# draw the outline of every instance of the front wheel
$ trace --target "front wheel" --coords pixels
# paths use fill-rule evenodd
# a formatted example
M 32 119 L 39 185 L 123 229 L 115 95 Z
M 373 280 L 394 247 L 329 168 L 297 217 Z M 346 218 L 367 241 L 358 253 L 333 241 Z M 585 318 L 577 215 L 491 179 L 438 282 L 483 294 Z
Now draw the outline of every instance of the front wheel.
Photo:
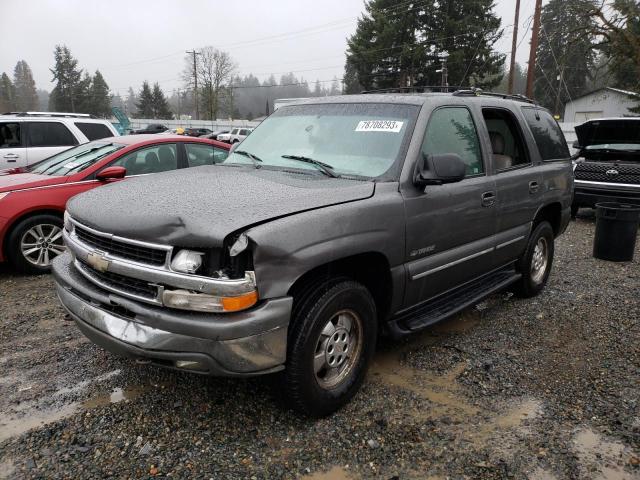
M 23 273 L 40 274 L 49 272 L 54 258 L 64 252 L 66 248 L 63 243 L 62 232 L 63 224 L 61 218 L 50 214 L 38 214 L 19 222 L 9 235 L 7 247 L 8 258 L 16 270 Z
M 552 227 L 547 221 L 543 221 L 535 226 L 530 236 L 526 250 L 516 265 L 518 270 L 523 276 L 516 285 L 515 292 L 518 296 L 526 298 L 535 296 L 543 289 L 547 282 L 551 270 L 554 253 L 554 233 Z
M 292 408 L 304 414 L 314 417 L 322 417 L 334 412 L 349 401 L 360 388 L 375 349 L 377 333 L 376 307 L 371 295 L 363 285 L 350 280 L 338 280 L 316 286 L 302 298 L 297 300 L 289 333 L 287 363 L 283 377 L 287 401 Z

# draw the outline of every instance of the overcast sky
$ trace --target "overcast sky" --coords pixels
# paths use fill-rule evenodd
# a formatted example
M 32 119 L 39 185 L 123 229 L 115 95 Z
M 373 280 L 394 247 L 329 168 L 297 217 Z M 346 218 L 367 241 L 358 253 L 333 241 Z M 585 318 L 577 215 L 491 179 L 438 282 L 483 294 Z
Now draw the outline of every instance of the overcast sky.
M 125 94 L 130 85 L 137 91 L 143 80 L 157 81 L 167 93 L 182 86 L 181 74 L 185 50 L 211 45 L 229 52 L 237 64 L 239 74 L 253 73 L 263 81 L 272 73 L 279 79 L 281 74 L 290 72 L 311 82 L 317 79 L 329 83 L 334 76 L 341 78 L 345 59 L 346 38 L 354 32 L 357 18 L 364 9 L 362 0 L 244 0 L 240 2 L 191 0 L 186 1 L 166 0 L 3 0 L 0 16 L 0 72 L 5 71 L 12 77 L 15 63 L 23 58 L 32 67 L 37 87 L 52 90 L 50 69 L 53 65 L 53 50 L 56 44 L 66 44 L 79 62 L 80 67 L 93 73 L 97 68 L 103 73 L 113 93 Z M 495 10 L 505 28 L 505 35 L 498 43 L 497 50 L 510 52 L 515 0 L 497 0 Z M 520 37 L 525 31 L 534 8 L 534 0 L 521 0 Z M 530 30 L 516 52 L 519 63 L 525 63 L 528 57 Z

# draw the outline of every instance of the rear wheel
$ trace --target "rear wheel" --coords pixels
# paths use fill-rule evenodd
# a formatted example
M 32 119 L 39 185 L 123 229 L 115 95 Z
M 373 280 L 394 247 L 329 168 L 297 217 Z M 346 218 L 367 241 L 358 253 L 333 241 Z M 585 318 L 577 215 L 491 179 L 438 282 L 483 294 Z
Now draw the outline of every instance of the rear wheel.
M 551 270 L 554 253 L 554 233 L 552 227 L 547 221 L 543 221 L 535 226 L 530 236 L 528 244 L 524 254 L 517 263 L 517 269 L 523 276 L 516 285 L 515 292 L 518 296 L 525 297 L 531 297 L 536 295 L 543 289 L 547 282 Z
M 54 258 L 64 252 L 66 248 L 63 243 L 62 234 L 63 224 L 61 218 L 50 214 L 40 214 L 28 218 L 18 223 L 9 235 L 7 247 L 8 258 L 15 269 L 23 273 L 40 274 L 49 272 Z
M 292 408 L 309 416 L 322 417 L 334 412 L 350 400 L 360 387 L 375 349 L 377 327 L 375 303 L 367 289 L 356 281 L 338 279 L 317 285 L 311 289 L 307 289 L 305 297 L 297 300 L 289 333 L 287 363 L 283 377 L 287 401 Z

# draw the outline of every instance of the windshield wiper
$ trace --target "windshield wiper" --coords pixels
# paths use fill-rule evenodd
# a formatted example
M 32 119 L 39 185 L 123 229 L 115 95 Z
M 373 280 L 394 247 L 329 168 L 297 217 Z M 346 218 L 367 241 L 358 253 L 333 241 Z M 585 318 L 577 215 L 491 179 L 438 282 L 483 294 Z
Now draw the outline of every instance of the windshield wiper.
M 291 159 L 296 160 L 316 166 L 319 169 L 326 175 L 333 178 L 339 178 L 340 176 L 336 174 L 332 166 L 322 162 L 309 157 L 297 155 L 283 155 L 280 157 L 287 159 Z
M 243 150 L 235 150 L 233 153 L 248 157 L 251 160 L 255 167 L 257 169 L 261 167 L 260 163 L 263 163 L 263 160 L 253 154 Z

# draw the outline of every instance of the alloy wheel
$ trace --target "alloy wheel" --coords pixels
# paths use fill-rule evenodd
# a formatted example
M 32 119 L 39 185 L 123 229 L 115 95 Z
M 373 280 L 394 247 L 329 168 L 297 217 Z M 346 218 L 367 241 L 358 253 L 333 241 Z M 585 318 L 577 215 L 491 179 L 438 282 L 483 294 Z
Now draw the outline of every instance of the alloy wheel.
M 38 224 L 26 231 L 23 235 L 20 242 L 20 250 L 24 258 L 31 264 L 38 267 L 46 267 L 50 266 L 54 258 L 64 252 L 66 248 L 63 242 L 61 227 L 51 224 Z

